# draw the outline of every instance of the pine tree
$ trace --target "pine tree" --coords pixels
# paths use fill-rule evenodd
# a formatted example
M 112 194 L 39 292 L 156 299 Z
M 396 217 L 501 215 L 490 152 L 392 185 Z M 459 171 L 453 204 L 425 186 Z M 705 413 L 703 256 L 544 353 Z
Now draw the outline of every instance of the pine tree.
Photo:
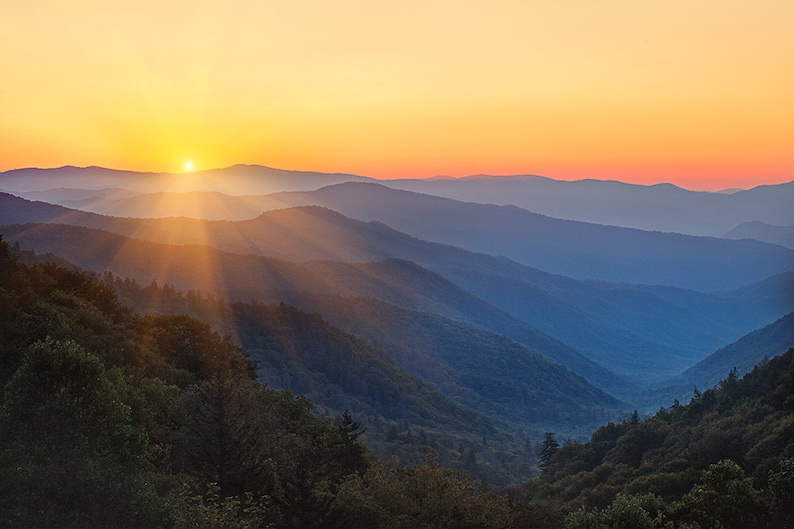
M 551 458 L 558 450 L 560 446 L 557 440 L 554 432 L 547 432 L 544 433 L 544 440 L 539 455 L 538 466 L 541 471 L 545 473 L 548 468 L 549 462 Z

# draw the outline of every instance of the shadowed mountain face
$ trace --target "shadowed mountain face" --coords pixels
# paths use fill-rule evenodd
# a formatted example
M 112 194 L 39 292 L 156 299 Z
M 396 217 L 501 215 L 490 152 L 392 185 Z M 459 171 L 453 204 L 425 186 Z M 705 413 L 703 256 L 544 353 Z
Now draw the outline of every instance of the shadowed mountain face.
M 693 192 L 668 184 L 644 186 L 612 181 L 583 180 L 570 182 L 535 176 L 512 176 L 508 177 L 476 176 L 456 179 L 406 180 L 385 182 L 389 187 L 446 197 L 463 201 L 517 206 L 538 213 L 553 217 L 648 230 L 699 235 L 721 236 L 742 222 L 759 221 L 774 225 L 794 225 L 794 212 L 790 206 L 794 201 L 794 183 L 765 186 L 729 193 Z
M 289 268 L 260 272 L 273 289 L 289 290 L 298 275 L 311 292 L 369 296 L 405 307 L 466 321 L 506 336 L 531 348 L 545 348 L 548 357 L 567 365 L 603 388 L 624 396 L 625 384 L 576 357 L 579 353 L 626 378 L 643 383 L 676 375 L 717 349 L 794 309 L 789 299 L 775 300 L 773 294 L 746 304 L 742 295 L 718 295 L 660 286 L 642 286 L 625 281 L 676 284 L 680 280 L 703 291 L 744 286 L 792 268 L 794 252 L 776 245 L 648 232 L 553 219 L 517 208 L 468 203 L 387 188 L 379 184 L 349 182 L 308 192 L 279 193 L 261 197 L 232 197 L 218 193 L 130 195 L 115 189 L 93 194 L 86 199 L 115 200 L 128 204 L 174 204 L 173 197 L 200 198 L 199 205 L 213 211 L 235 211 L 260 207 L 267 208 L 316 203 L 325 207 L 303 207 L 271 210 L 248 220 L 234 222 L 179 218 L 145 219 L 103 217 L 0 194 L 0 224 L 50 221 L 97 228 L 156 243 L 208 245 L 226 252 L 264 256 L 289 261 L 325 260 L 323 271 Z M 507 259 L 463 250 L 467 246 L 498 254 L 513 253 L 544 262 L 548 269 L 570 273 L 569 267 L 586 270 L 586 274 L 621 279 L 620 283 L 578 280 L 548 273 Z M 241 297 L 262 288 L 254 280 L 244 287 L 232 280 Z M 344 279 L 344 288 L 327 285 L 325 275 L 330 270 Z M 345 265 L 394 259 L 388 266 Z M 231 282 L 220 273 L 204 281 Z M 430 242 L 420 238 L 455 242 L 458 247 Z M 334 212 L 339 209 L 352 217 L 379 222 L 360 222 Z M 392 229 L 396 225 L 420 239 Z M 449 281 L 443 285 L 429 270 Z
M 264 289 L 289 290 L 293 278 L 299 277 L 303 289 L 315 292 L 337 292 L 381 298 L 405 307 L 461 319 L 502 334 L 533 348 L 542 344 L 537 329 L 575 347 L 591 359 L 632 380 L 646 380 L 675 375 L 723 345 L 768 322 L 773 311 L 763 309 L 764 302 L 747 307 L 735 299 L 668 288 L 592 283 L 551 275 L 501 259 L 417 240 L 377 223 L 362 223 L 321 208 L 299 208 L 270 212 L 255 219 L 237 223 L 174 219 L 139 221 L 136 229 L 132 220 L 124 220 L 125 231 L 163 242 L 199 242 L 242 254 L 258 253 L 296 261 L 329 259 L 359 262 L 396 258 L 411 260 L 452 280 L 457 286 L 441 283 L 421 267 L 397 260 L 387 267 L 364 265 L 353 268 L 343 263 L 327 261 L 321 273 L 306 264 L 263 270 L 240 268 L 228 269 L 239 276 L 232 297 L 245 297 Z M 86 245 L 78 239 L 105 236 L 87 235 L 37 233 L 33 227 L 20 237 L 36 237 L 38 250 L 60 254 Z M 193 288 L 194 283 L 160 275 L 140 277 L 130 265 L 134 258 L 106 252 L 118 268 L 115 273 L 176 284 L 183 288 Z M 625 390 L 590 368 L 578 372 L 605 389 L 624 395 Z M 202 279 L 203 283 L 224 285 L 230 283 L 226 270 L 205 262 L 213 276 Z M 347 281 L 341 290 L 328 287 L 324 274 L 332 269 Z M 584 365 L 567 353 L 551 357 L 576 370 Z M 144 254 L 169 256 L 172 250 L 152 249 Z M 199 253 L 193 262 L 185 262 L 186 270 L 204 263 Z M 101 270 L 108 262 L 90 264 L 90 269 Z M 461 286 L 487 300 L 490 305 L 462 290 Z M 253 258 L 240 255 L 235 267 Z
M 725 366 L 731 366 L 737 370 L 737 375 L 740 377 L 752 370 L 755 366 L 763 363 L 770 358 L 783 354 L 794 345 L 794 312 L 789 314 L 765 327 L 747 334 L 739 340 L 720 349 L 696 364 L 674 379 L 674 382 L 694 384 L 700 387 L 712 387 L 726 376 Z
M 783 354 L 794 346 L 794 311 L 761 328 L 748 333 L 737 340 L 717 350 L 680 374 L 652 385 L 651 389 L 641 396 L 637 406 L 652 409 L 657 402 L 688 401 L 693 395 L 693 388 L 708 389 L 716 386 L 733 371 L 737 377 L 741 377 L 757 366 L 767 363 L 770 359 Z M 794 295 L 794 282 L 790 277 L 784 288 Z M 761 290 L 767 287 L 762 284 L 752 290 Z M 752 303 L 752 296 L 746 298 L 747 303 Z M 775 278 L 779 282 L 784 278 Z
M 304 194 L 292 194 L 297 202 L 320 204 L 355 219 L 380 221 L 395 229 L 425 240 L 452 244 L 474 251 L 504 256 L 526 265 L 575 278 L 675 286 L 705 291 L 736 288 L 794 268 L 794 252 L 753 241 L 726 241 L 722 239 L 645 231 L 554 219 L 514 207 L 464 203 L 438 197 L 388 189 L 378 184 L 347 183 Z M 288 193 L 276 197 L 286 202 Z
M 312 309 L 311 303 L 300 301 L 308 296 L 331 295 L 361 296 L 380 299 L 399 306 L 438 314 L 445 313 L 457 319 L 507 317 L 463 290 L 410 262 L 392 260 L 359 264 L 325 261 L 287 262 L 250 255 L 231 254 L 200 246 L 172 246 L 130 239 L 111 233 L 64 225 L 40 226 L 30 229 L 8 230 L 8 240 L 55 253 L 84 268 L 98 272 L 106 271 L 143 282 L 154 280 L 172 285 L 183 291 L 199 289 L 223 299 L 265 302 L 286 301 Z M 436 364 L 431 371 L 414 366 L 413 371 L 460 403 L 484 413 L 502 412 L 503 419 L 513 424 L 527 425 L 541 421 L 559 421 L 566 417 L 577 417 L 577 421 L 594 421 L 596 417 L 624 406 L 621 402 L 589 384 L 580 376 L 509 339 L 435 315 L 422 316 L 380 304 L 381 310 L 389 310 L 391 314 L 412 314 L 403 323 L 410 322 L 414 330 L 435 325 L 430 337 L 422 342 L 424 365 Z M 358 325 L 396 325 L 375 319 L 375 314 L 359 314 Z M 392 343 L 400 339 L 395 328 L 390 331 L 384 327 L 381 331 L 382 338 Z M 530 331 L 553 347 L 565 347 L 535 331 Z M 348 309 L 336 309 L 337 314 L 361 306 L 350 301 Z M 411 371 L 411 362 L 402 362 L 404 369 Z M 439 341 L 452 345 L 452 349 L 439 346 Z
M 264 197 L 261 207 L 314 204 L 330 208 L 354 219 L 381 222 L 395 229 L 423 240 L 450 244 L 474 251 L 503 256 L 539 269 L 580 279 L 665 285 L 704 291 L 727 290 L 740 287 L 794 268 L 794 250 L 751 240 L 729 240 L 644 231 L 553 219 L 517 208 L 466 203 L 425 195 L 390 189 L 378 184 L 347 183 L 328 187 L 309 193 L 286 193 Z M 282 221 L 271 215 L 249 221 L 248 229 L 244 224 L 228 225 L 223 248 L 230 251 L 251 251 L 250 238 L 233 232 L 254 229 L 267 222 L 279 223 L 278 234 L 285 234 L 288 240 L 299 238 L 320 238 L 303 230 L 298 217 L 288 218 L 285 213 Z M 140 224 L 133 236 L 165 242 L 160 236 L 145 234 L 142 230 L 172 231 L 179 234 L 182 242 L 204 243 L 197 236 L 204 233 L 203 223 L 160 219 L 159 223 Z M 67 223 L 103 228 L 92 221 L 70 219 Z M 23 218 L 7 219 L 3 223 L 47 220 L 42 218 Z M 130 228 L 118 225 L 110 230 L 132 236 Z M 343 234 L 337 232 L 344 252 L 351 252 Z M 327 240 L 325 255 L 312 257 L 336 258 Z M 270 247 L 267 255 L 277 256 L 277 244 Z M 223 231 L 222 223 L 217 223 L 212 231 L 219 233 Z
M 794 212 L 790 206 L 794 201 L 794 182 L 726 193 L 693 192 L 668 184 L 646 186 L 598 180 L 560 181 L 538 176 L 481 176 L 461 178 L 437 178 L 425 180 L 394 180 L 380 182 L 392 188 L 455 199 L 460 201 L 515 206 L 550 217 L 646 230 L 712 236 L 722 236 L 743 223 L 759 222 L 775 226 L 794 226 Z M 8 190 L 34 200 L 42 200 L 98 213 L 121 216 L 196 216 L 216 220 L 240 220 L 253 217 L 265 210 L 304 203 L 280 204 L 269 197 L 251 196 L 286 191 L 308 191 L 343 182 L 376 182 L 370 178 L 353 175 L 287 171 L 258 166 L 237 165 L 228 168 L 178 175 L 136 173 L 96 168 L 27 169 L 0 173 L 0 190 Z M 240 196 L 153 196 L 163 192 L 208 191 Z M 120 188 L 150 195 L 143 199 L 119 193 L 91 194 L 107 188 Z M 73 190 L 56 190 L 70 187 L 88 189 L 89 194 L 76 197 Z
M 794 249 L 794 225 L 784 226 L 774 226 L 758 221 L 750 221 L 741 224 L 725 234 L 725 238 L 732 239 L 752 239 L 779 245 L 790 249 Z

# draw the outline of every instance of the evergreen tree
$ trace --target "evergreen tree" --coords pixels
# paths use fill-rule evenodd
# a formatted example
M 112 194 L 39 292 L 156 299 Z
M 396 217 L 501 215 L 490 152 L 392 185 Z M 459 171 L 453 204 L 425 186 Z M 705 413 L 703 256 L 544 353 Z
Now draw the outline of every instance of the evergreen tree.
M 544 433 L 544 440 L 539 455 L 538 466 L 541 471 L 545 473 L 548 468 L 550 460 L 555 453 L 559 450 L 560 446 L 557 440 L 554 432 L 548 431 Z

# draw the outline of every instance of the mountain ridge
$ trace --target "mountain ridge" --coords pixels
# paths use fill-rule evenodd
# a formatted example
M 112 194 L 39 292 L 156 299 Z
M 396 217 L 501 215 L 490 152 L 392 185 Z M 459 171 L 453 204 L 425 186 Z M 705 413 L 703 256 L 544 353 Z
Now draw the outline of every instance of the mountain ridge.
M 443 276 L 511 314 L 519 313 L 525 322 L 566 343 L 574 343 L 591 359 L 610 350 L 621 351 L 626 359 L 636 358 L 636 350 L 645 350 L 647 354 L 679 355 L 670 347 L 679 345 L 652 342 L 638 333 L 662 329 L 658 313 L 652 312 L 653 305 L 675 303 L 684 307 L 695 302 L 695 308 L 668 323 L 673 326 L 666 334 L 676 337 L 676 326 L 683 324 L 691 327 L 702 336 L 696 349 L 688 348 L 687 357 L 670 362 L 660 355 L 656 363 L 669 371 L 665 373 L 671 376 L 727 343 L 781 315 L 774 312 L 762 311 L 764 320 L 722 298 L 648 287 L 609 287 L 616 293 L 605 296 L 604 287 L 542 272 L 502 259 L 482 254 L 473 254 L 451 246 L 433 244 L 406 236 L 382 224 L 354 221 L 328 209 L 297 208 L 271 212 L 242 223 L 223 221 L 210 223 L 189 219 L 164 219 L 143 223 L 127 219 L 109 219 L 105 227 L 137 238 L 158 240 L 167 243 L 209 243 L 198 238 L 215 230 L 214 240 L 224 244 L 208 242 L 226 251 L 263 254 L 286 260 L 337 259 L 352 261 L 373 261 L 395 257 L 417 262 Z M 630 296 L 648 297 L 647 309 L 635 308 L 627 314 L 614 313 L 624 303 L 617 294 L 621 291 Z M 496 330 L 526 344 L 527 336 L 514 324 L 501 325 Z M 704 307 L 712 319 L 716 311 L 720 319 L 718 325 L 704 317 Z M 612 365 L 620 369 L 628 367 L 624 359 Z M 481 287 L 486 278 L 493 285 L 490 291 Z M 622 323 L 623 329 L 615 327 L 613 313 Z M 517 292 L 525 292 L 526 300 L 514 299 Z M 667 299 L 652 300 L 663 293 Z M 754 303 L 753 312 L 762 308 Z
M 416 264 L 392 259 L 386 262 L 353 264 L 313 261 L 289 263 L 257 256 L 228 254 L 214 249 L 193 246 L 173 247 L 129 239 L 115 234 L 85 233 L 89 228 L 62 226 L 49 233 L 50 245 L 40 241 L 36 246 L 42 251 L 51 251 L 80 266 L 98 273 L 109 271 L 117 276 L 130 278 L 145 284 L 153 279 L 157 285 L 167 284 L 185 292 L 201 288 L 204 293 L 232 302 L 276 303 L 309 294 L 375 295 L 402 306 L 425 307 L 438 310 L 436 298 L 438 287 L 431 289 L 424 282 L 414 290 L 400 287 L 398 280 L 388 285 L 378 277 L 393 277 L 402 270 L 413 278 L 418 276 Z M 562 418 L 567 415 L 591 417 L 593 412 L 581 411 L 593 406 L 615 409 L 623 404 L 564 367 L 517 343 L 490 333 L 490 340 L 501 340 L 501 347 L 514 361 L 512 368 L 507 368 L 504 360 L 496 357 L 489 360 L 495 366 L 501 365 L 500 376 L 489 376 L 471 356 L 497 350 L 473 347 L 466 354 L 445 362 L 449 369 L 458 374 L 452 380 L 467 392 L 481 395 L 487 386 L 496 394 L 522 404 L 511 406 L 511 413 L 504 416 L 516 424 L 530 425 L 532 417 L 543 417 L 544 410 L 553 410 L 554 395 L 558 395 Z M 429 279 L 450 290 L 445 296 L 463 296 L 465 305 L 474 304 L 474 297 L 453 285 Z M 209 269 L 213 277 L 227 278 L 226 284 L 208 281 L 204 271 Z M 147 257 L 153 254 L 167 256 L 164 263 L 152 263 Z M 563 400 L 558 386 L 550 385 L 550 380 L 570 389 Z M 370 284 L 364 284 L 358 279 L 363 276 L 371 277 Z M 528 390 L 530 386 L 547 389 L 543 392 Z M 6 239 L 12 243 L 20 241 L 12 234 Z M 77 239 L 85 241 L 81 246 L 74 243 Z M 477 401 L 486 402 L 480 395 Z M 42 230 L 35 231 L 41 238 Z

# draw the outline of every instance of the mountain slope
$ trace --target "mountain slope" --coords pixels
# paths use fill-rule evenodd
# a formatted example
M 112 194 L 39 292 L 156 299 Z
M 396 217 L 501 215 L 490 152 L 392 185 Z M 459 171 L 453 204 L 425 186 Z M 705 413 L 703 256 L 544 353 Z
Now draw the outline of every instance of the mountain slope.
M 433 312 L 443 311 L 454 317 L 466 314 L 486 319 L 506 317 L 452 284 L 412 263 L 394 260 L 356 264 L 322 261 L 293 263 L 249 255 L 228 254 L 211 248 L 195 246 L 168 246 L 125 238 L 115 234 L 62 225 L 43 229 L 39 226 L 20 231 L 22 238 L 10 233 L 7 239 L 12 242 L 22 241 L 24 248 L 30 243 L 39 251 L 55 253 L 78 265 L 97 272 L 109 271 L 122 277 L 129 277 L 145 284 L 154 278 L 159 284 L 168 283 L 184 291 L 199 289 L 224 299 L 235 300 L 279 301 L 301 293 L 338 294 L 378 297 L 402 306 Z M 491 340 L 501 340 L 498 347 L 460 351 L 461 357 L 447 364 L 457 370 L 456 384 L 470 392 L 482 392 L 486 381 L 495 393 L 512 395 L 508 400 L 521 401 L 523 420 L 537 419 L 550 410 L 556 421 L 571 417 L 592 416 L 594 408 L 615 408 L 618 402 L 559 365 L 551 362 L 509 340 L 492 337 Z M 499 377 L 492 375 L 486 380 L 477 371 L 482 362 L 495 362 L 502 366 Z M 514 365 L 509 365 L 493 351 L 502 348 L 513 358 Z M 534 331 L 538 337 L 553 345 L 555 341 Z M 151 259 L 152 254 L 162 257 L 156 262 Z
M 731 366 L 736 369 L 739 377 L 750 371 L 755 366 L 761 364 L 771 358 L 782 354 L 794 346 L 794 313 L 790 313 L 771 324 L 763 328 L 746 335 L 739 340 L 720 349 L 702 360 L 682 373 L 674 382 L 693 384 L 699 387 L 712 387 L 726 375 L 726 366 Z
M 794 248 L 794 226 L 778 226 L 772 225 L 758 221 L 751 221 L 740 224 L 724 235 L 725 238 L 732 239 L 753 239 L 773 244 L 777 244 L 789 248 Z
M 244 222 L 209 222 L 187 218 L 142 220 L 105 218 L 108 229 L 166 243 L 200 242 L 238 253 L 254 253 L 291 260 L 330 259 L 349 261 L 372 261 L 395 257 L 414 261 L 440 274 L 491 303 L 563 342 L 574 344 L 589 358 L 598 359 L 610 368 L 632 377 L 673 376 L 718 348 L 793 309 L 775 312 L 755 303 L 746 307 L 738 301 L 687 291 L 626 285 L 606 285 L 577 281 L 545 273 L 507 260 L 415 239 L 378 223 L 354 221 L 332 211 L 314 206 L 273 211 Z M 495 325 L 476 315 L 461 316 L 460 310 L 445 312 L 427 299 L 427 304 L 410 308 L 433 311 L 481 325 L 537 349 L 537 344 L 519 327 L 508 321 Z M 89 216 L 91 223 L 95 224 L 105 217 Z M 579 372 L 593 382 L 599 380 L 589 374 Z M 9 197 L 23 205 L 32 204 L 18 198 Z M 413 281 L 409 273 L 404 273 L 405 281 Z M 568 361 L 554 358 L 574 369 Z
M 596 392 L 574 398 L 559 389 L 570 387 L 572 373 L 548 369 L 543 358 L 514 341 L 466 323 L 449 319 L 439 315 L 411 310 L 371 298 L 356 296 L 285 294 L 285 302 L 298 306 L 305 310 L 319 313 L 332 324 L 364 338 L 366 342 L 389 354 L 398 366 L 432 384 L 454 400 L 498 422 L 502 420 L 520 423 L 556 422 L 567 421 L 581 428 L 580 433 L 598 425 L 602 420 L 614 417 L 615 409 L 624 409 L 628 406 Z M 537 373 L 547 373 L 542 379 Z
M 515 207 L 468 203 L 393 189 L 375 183 L 347 183 L 327 187 L 310 193 L 293 194 L 297 202 L 312 203 L 330 208 L 352 218 L 368 221 L 377 220 L 397 230 L 425 240 L 455 245 L 474 251 L 504 256 L 526 265 L 575 278 L 675 286 L 704 291 L 735 288 L 790 269 L 794 266 L 794 251 L 754 241 L 727 241 L 723 239 L 654 232 L 562 220 L 543 216 Z M 282 194 L 277 197 L 284 201 L 289 194 Z
M 759 489 L 770 485 L 770 474 L 778 473 L 779 509 L 791 520 L 791 504 L 785 493 L 790 490 L 790 471 L 794 449 L 794 407 L 794 348 L 739 379 L 734 376 L 727 377 L 715 388 L 698 395 L 687 405 L 674 404 L 670 409 L 664 408 L 645 421 L 631 420 L 605 425 L 595 432 L 588 443 L 568 445 L 559 449 L 551 459 L 547 470 L 539 479 L 528 482 L 525 487 L 526 496 L 535 500 L 577 509 L 597 507 L 603 509 L 619 495 L 657 495 L 667 502 L 681 500 L 684 495 L 690 496 L 673 516 L 691 513 L 690 523 L 679 526 L 728 527 L 725 518 L 719 523 L 701 518 L 707 513 L 748 517 L 748 513 L 728 510 L 725 503 L 742 505 L 751 483 Z M 763 508 L 755 514 L 758 520 L 747 519 L 734 523 L 732 527 L 764 526 L 763 517 L 768 514 Z M 718 466 L 710 482 L 698 488 L 694 487 L 714 465 Z M 611 525 L 615 527 L 652 527 L 649 521 L 642 525 L 634 523 Z M 700 518 L 700 523 L 693 525 L 691 520 Z M 785 527 L 785 523 L 770 526 Z
M 370 182 L 347 182 L 304 193 L 281 193 L 265 196 L 230 197 L 212 193 L 182 195 L 171 193 L 131 197 L 106 204 L 104 210 L 136 216 L 188 215 L 218 218 L 233 212 L 236 219 L 263 210 L 295 205 L 322 205 L 358 220 L 383 222 L 399 231 L 430 241 L 452 244 L 475 251 L 505 256 L 527 265 L 577 278 L 677 286 L 705 291 L 736 288 L 794 267 L 794 251 L 756 241 L 693 237 L 569 221 L 543 216 L 515 207 L 468 203 L 389 188 Z M 770 199 L 765 210 L 773 210 L 780 199 Z M 769 193 L 757 188 L 754 193 L 769 199 Z M 734 219 L 743 212 L 736 206 Z M 712 194 L 714 200 L 727 195 Z
M 670 184 L 661 184 L 648 186 L 596 180 L 562 181 L 536 176 L 475 176 L 455 179 L 401 180 L 383 182 L 390 187 L 451 198 L 462 201 L 516 206 L 552 217 L 655 231 L 674 232 L 695 235 L 720 236 L 742 222 L 759 221 L 774 225 L 794 225 L 794 217 L 790 205 L 794 200 L 794 182 L 778 185 L 762 186 L 729 194 L 689 191 Z
M 476 175 L 462 178 L 435 178 L 423 180 L 394 180 L 381 182 L 389 187 L 455 199 L 461 201 L 515 206 L 551 217 L 654 231 L 675 232 L 696 235 L 721 236 L 741 223 L 757 221 L 773 225 L 794 226 L 794 214 L 789 206 L 794 200 L 794 183 L 763 186 L 731 193 L 694 192 L 668 184 L 644 186 L 613 181 L 584 180 L 564 181 L 533 175 L 499 176 Z M 277 170 L 268 167 L 239 165 L 227 168 L 179 175 L 136 173 L 98 168 L 25 169 L 0 173 L 0 189 L 24 193 L 62 187 L 101 189 L 109 187 L 122 187 L 142 193 L 168 191 L 208 191 L 237 195 L 251 195 L 284 191 L 310 190 L 341 182 L 375 180 L 361 176 Z M 63 201 L 55 195 L 25 195 L 29 198 L 47 200 L 71 207 L 85 208 L 98 213 L 127 216 L 176 216 L 189 214 L 194 203 L 203 201 L 195 195 L 176 201 L 176 211 L 155 197 L 146 204 L 127 204 L 117 197 L 80 204 Z M 241 203 L 262 197 L 245 197 L 243 202 L 234 197 L 224 197 L 227 218 L 206 203 L 200 209 L 212 219 L 242 220 L 276 206 L 268 206 L 241 216 Z

